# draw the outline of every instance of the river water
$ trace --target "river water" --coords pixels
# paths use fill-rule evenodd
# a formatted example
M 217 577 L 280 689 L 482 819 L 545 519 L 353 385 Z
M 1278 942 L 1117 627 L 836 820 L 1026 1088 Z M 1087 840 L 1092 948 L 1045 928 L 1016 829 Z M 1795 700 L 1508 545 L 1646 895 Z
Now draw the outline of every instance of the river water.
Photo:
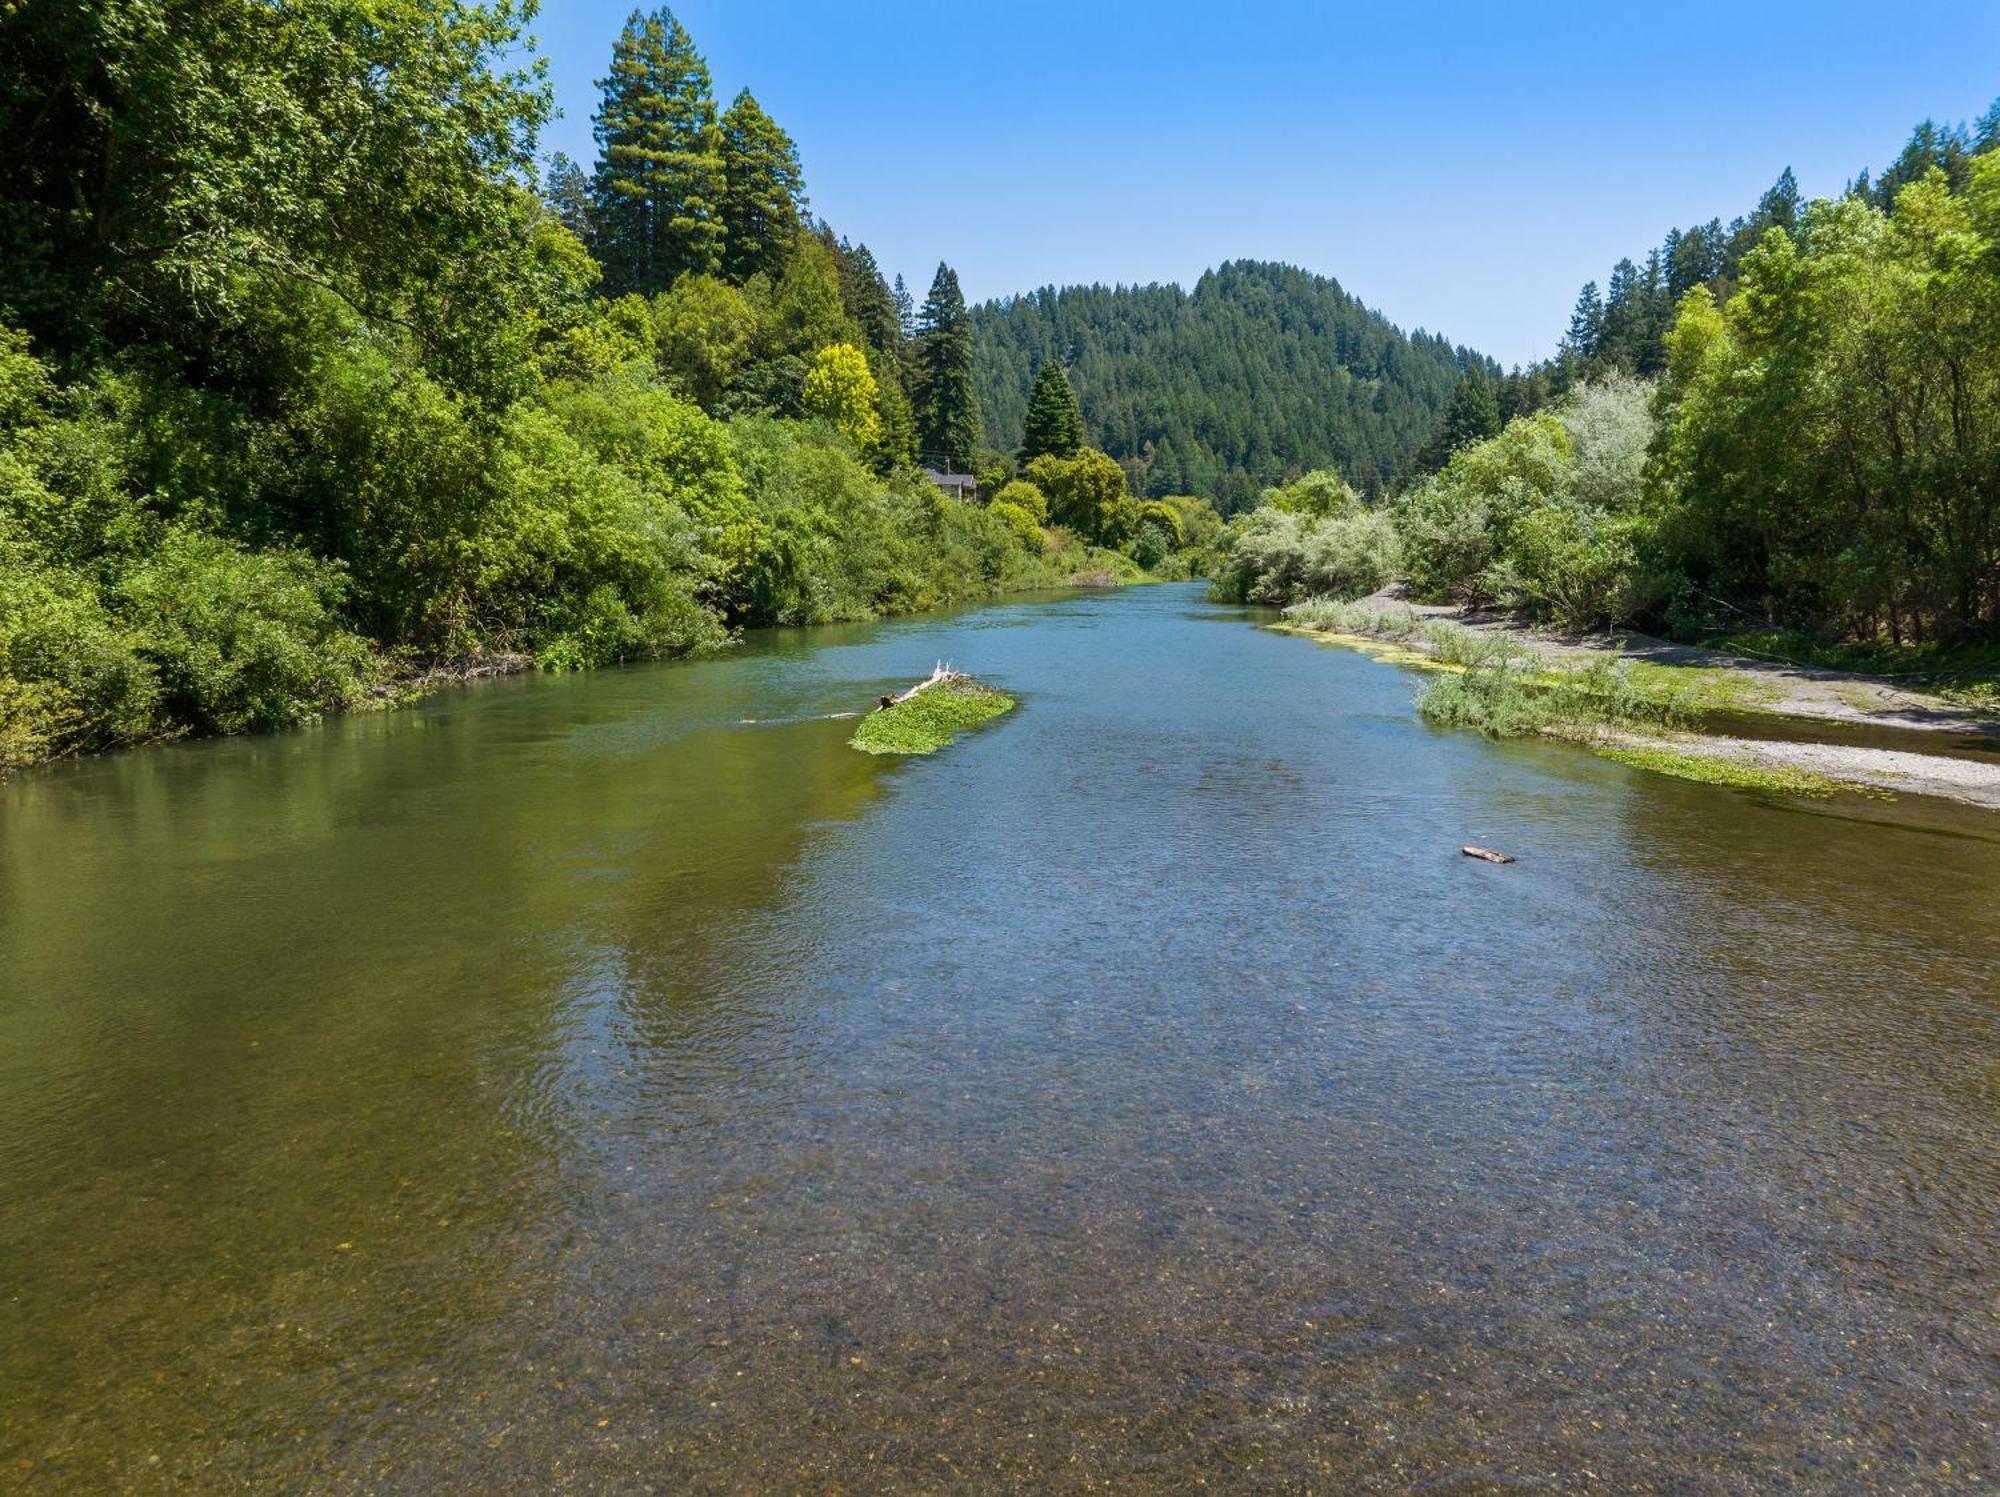
M 1398 669 L 1264 630 L 1176 585 L 1010 604 L 884 625 L 774 633 L 707 661 L 494 684 L 305 733 L 165 748 L 66 765 L 0 786 L 0 1490 L 39 1491 L 1150 1491 L 1992 1491 L 2000 1340 L 2000 817 L 1921 802 L 1796 805 L 1648 776 L 1555 744 L 1496 744 L 1423 726 Z M 844 711 L 944 659 L 1018 691 L 1021 710 L 927 761 L 880 762 L 846 749 Z M 1461 858 L 1465 842 L 1516 853 L 1509 868 Z

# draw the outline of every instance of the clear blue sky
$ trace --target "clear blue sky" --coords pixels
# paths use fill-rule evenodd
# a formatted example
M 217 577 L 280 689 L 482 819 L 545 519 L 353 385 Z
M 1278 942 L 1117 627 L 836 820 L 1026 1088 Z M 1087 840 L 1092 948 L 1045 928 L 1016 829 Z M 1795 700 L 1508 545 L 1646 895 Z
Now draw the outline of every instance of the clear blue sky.
M 968 4 L 953 0 L 688 0 L 674 7 L 710 63 L 723 103 L 745 84 L 799 142 L 814 208 L 922 294 L 939 259 L 949 260 L 975 301 L 1052 283 L 1182 281 L 1228 258 L 1280 259 L 1329 275 L 1406 327 L 1427 326 L 1510 363 L 1551 353 L 1580 284 L 1656 244 L 1671 226 L 1742 213 L 1788 163 L 1809 195 L 1836 193 L 1857 170 L 1886 163 L 1918 120 L 1976 118 L 2000 91 L 2000 0 L 1632 5 L 1405 3 L 1089 3 Z M 536 24 L 563 113 L 545 140 L 589 165 L 595 88 L 630 0 L 549 0 Z

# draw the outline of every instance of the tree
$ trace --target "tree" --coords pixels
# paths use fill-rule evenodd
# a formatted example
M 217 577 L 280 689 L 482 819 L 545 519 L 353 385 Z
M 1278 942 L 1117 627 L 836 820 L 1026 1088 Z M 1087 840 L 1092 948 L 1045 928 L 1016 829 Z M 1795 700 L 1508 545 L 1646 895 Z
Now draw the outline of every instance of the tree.
M 740 92 L 721 120 L 721 148 L 723 171 L 721 214 L 725 235 L 721 268 L 729 278 L 740 281 L 761 270 L 774 270 L 799 231 L 806 204 L 803 174 L 794 142 L 760 106 L 747 87 Z
M 880 353 L 897 353 L 903 340 L 898 310 L 891 291 L 881 275 L 878 263 L 866 244 L 851 245 L 844 237 L 836 246 L 843 302 L 849 316 L 859 327 L 869 348 Z
M 1046 453 L 1026 464 L 1025 479 L 1047 497 L 1050 518 L 1098 545 L 1117 546 L 1129 538 L 1137 522 L 1137 508 L 1127 496 L 1125 474 L 1117 462 L 1103 453 L 1086 447 L 1067 459 Z
M 957 275 L 948 265 L 940 264 L 919 320 L 919 374 L 913 402 L 917 418 L 919 441 L 925 455 L 959 466 L 970 464 L 981 442 L 981 423 L 975 385 L 972 329 Z
M 759 324 L 756 310 L 742 291 L 713 276 L 684 276 L 667 291 L 653 298 L 650 309 L 655 361 L 661 373 L 704 410 L 712 415 L 750 357 Z
M 1019 460 L 1024 464 L 1039 456 L 1050 454 L 1060 457 L 1071 457 L 1084 445 L 1085 435 L 1079 402 L 1060 361 L 1052 357 L 1044 359 L 1037 373 L 1030 397 Z
M 682 273 L 712 274 L 720 269 L 726 232 L 722 214 L 725 187 L 723 144 L 706 65 L 685 29 L 666 7 L 646 16 L 634 10 L 614 48 L 610 73 L 599 85 L 602 95 L 594 126 L 601 154 L 593 184 L 595 249 L 605 268 L 608 290 L 650 293 L 663 289 Z
M 916 329 L 914 300 L 902 275 L 898 273 L 894 278 L 892 298 L 900 331 L 904 341 L 908 342 L 915 337 Z
M 565 153 L 557 152 L 551 157 L 543 188 L 543 198 L 562 225 L 583 244 L 588 245 L 594 240 L 593 206 L 588 176 Z
M 803 403 L 808 411 L 835 426 L 860 452 L 869 452 L 881 438 L 882 428 L 877 408 L 878 388 L 864 352 L 851 344 L 836 343 L 818 351 L 803 385 Z
M 1491 383 L 1478 371 L 1470 371 L 1461 378 L 1439 427 L 1418 461 L 1421 471 L 1435 472 L 1459 449 L 1495 436 L 1500 430 L 1498 405 Z
M 503 384 L 526 369 L 519 324 L 545 285 L 535 203 L 518 184 L 533 180 L 534 140 L 552 105 L 539 68 L 519 68 L 521 8 L 445 0 L 371 8 L 365 26 L 354 5 L 215 0 L 197 5 L 0 5 L 0 302 L 45 348 L 74 351 L 95 340 L 112 322 L 199 356 L 222 327 L 241 327 L 273 293 L 325 295 L 414 334 L 428 367 L 460 383 Z M 452 315 L 476 304 L 480 318 Z

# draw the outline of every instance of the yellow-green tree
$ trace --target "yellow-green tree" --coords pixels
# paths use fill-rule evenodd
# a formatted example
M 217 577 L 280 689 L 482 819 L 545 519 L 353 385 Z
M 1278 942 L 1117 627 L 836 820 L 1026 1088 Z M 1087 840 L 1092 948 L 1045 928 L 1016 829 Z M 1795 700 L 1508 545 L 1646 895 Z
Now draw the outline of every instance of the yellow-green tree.
M 848 343 L 835 343 L 818 351 L 803 385 L 803 400 L 807 409 L 839 430 L 859 451 L 870 451 L 881 436 L 881 423 L 877 408 L 878 388 L 863 351 Z

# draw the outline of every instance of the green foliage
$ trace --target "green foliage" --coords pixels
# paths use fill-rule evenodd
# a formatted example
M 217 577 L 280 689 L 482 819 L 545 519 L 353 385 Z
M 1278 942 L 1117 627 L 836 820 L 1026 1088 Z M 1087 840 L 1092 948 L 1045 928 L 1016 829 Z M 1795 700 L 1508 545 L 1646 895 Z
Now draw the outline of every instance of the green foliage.
M 1003 497 L 995 501 L 990 508 L 993 516 L 1005 524 L 1009 531 L 1023 548 L 1037 552 L 1043 549 L 1043 533 L 1040 522 L 1030 510 Z
M 1002 486 L 993 494 L 993 505 L 1010 504 L 1028 514 L 1038 526 L 1049 523 L 1050 509 L 1047 497 L 1037 485 L 1027 480 L 1012 480 Z
M 1025 417 L 1023 440 L 1017 458 L 1024 465 L 1041 456 L 1072 457 L 1085 445 L 1085 433 L 1079 402 L 1061 363 L 1052 358 L 1043 360 L 1036 374 Z
M 727 229 L 724 213 L 727 188 L 723 132 L 716 115 L 709 70 L 683 26 L 664 5 L 647 16 L 634 10 L 616 44 L 594 124 L 600 159 L 593 185 L 593 247 L 613 291 L 658 292 L 683 273 L 713 274 L 722 268 Z
M 1104 453 L 1085 448 L 1069 459 L 1045 454 L 1026 464 L 1026 479 L 1047 498 L 1050 520 L 1069 528 L 1091 543 L 1112 548 L 1126 543 L 1138 526 L 1137 506 L 1126 494 L 1126 476 L 1119 464 Z
M 719 208 L 723 234 L 722 266 L 725 274 L 739 281 L 777 266 L 798 236 L 805 207 L 804 178 L 794 141 L 764 112 L 747 88 L 742 90 L 722 117 L 720 140 L 724 187 Z
M 240 330 L 274 288 L 323 288 L 363 315 L 408 330 L 427 369 L 456 386 L 518 391 L 540 315 L 582 288 L 558 286 L 550 234 L 568 238 L 519 182 L 530 179 L 535 135 L 552 106 L 538 66 L 519 68 L 524 6 L 440 0 L 386 5 L 334 0 L 276 6 L 257 0 L 215 0 L 202 4 L 17 5 L 0 8 L 0 134 L 0 307 L 59 355 L 100 350 L 107 335 L 151 339 L 198 360 L 213 351 L 222 332 Z
M 879 393 L 865 353 L 850 344 L 832 344 L 819 351 L 806 377 L 801 395 L 807 411 L 832 425 L 861 452 L 870 452 L 881 438 L 882 428 L 878 408 Z
M 1942 168 L 1903 187 L 1888 212 L 1860 197 L 1810 206 L 1796 235 L 1773 231 L 1744 258 L 1736 293 L 1722 308 L 1702 290 L 1685 299 L 1669 337 L 1659 457 L 1651 478 L 1669 562 L 1690 579 L 1693 598 L 1725 598 L 1748 612 L 1819 635 L 1910 642 L 2000 636 L 2000 345 L 1991 334 L 2000 323 L 2000 151 L 1970 161 L 1965 192 L 1955 194 Z
M 953 742 L 960 734 L 1004 714 L 1016 707 L 1016 699 L 1006 693 L 967 681 L 953 680 L 923 690 L 896 705 L 871 712 L 863 718 L 850 740 L 850 746 L 871 754 L 927 755 Z
M 1371 509 L 1337 518 L 1318 519 L 1272 506 L 1262 506 L 1234 522 L 1226 538 L 1223 558 L 1211 585 L 1217 600 L 1280 605 L 1311 596 L 1354 598 L 1377 590 L 1393 579 L 1399 566 L 1400 544 L 1394 524 L 1386 514 Z
M 1417 467 L 1423 472 L 1433 472 L 1440 468 L 1460 449 L 1491 439 L 1499 433 L 1501 422 L 1496 394 L 1484 372 L 1475 368 L 1460 378 L 1437 430 L 1417 459 Z
M 1435 677 L 1419 696 L 1418 707 L 1426 719 L 1444 726 L 1468 727 L 1498 738 L 1533 735 L 1576 736 L 1604 726 L 1683 730 L 1698 721 L 1700 707 L 1676 679 L 1640 676 L 1618 657 L 1604 657 L 1582 665 L 1555 667 L 1525 659 L 1469 668 Z
M 1650 749 L 1605 749 L 1598 751 L 1603 758 L 1631 767 L 1697 783 L 1819 799 L 1829 798 L 1842 788 L 1839 782 L 1822 775 L 1800 769 L 1744 764 L 1706 754 L 1654 748 Z
M 913 395 L 919 444 L 924 457 L 953 464 L 970 464 L 980 447 L 982 430 L 979 402 L 974 383 L 973 330 L 956 274 L 948 265 L 940 264 L 918 322 L 918 379 Z
M 220 536 L 177 524 L 168 529 L 156 547 L 115 586 L 114 597 L 159 685 L 156 712 L 199 731 L 227 733 L 291 726 L 356 702 L 379 673 L 366 642 L 340 626 L 337 611 L 346 587 L 340 566 L 294 551 L 249 551 Z
M 1265 490 L 1259 504 L 1287 512 L 1320 519 L 1345 517 L 1357 513 L 1361 507 L 1361 499 L 1335 470 L 1319 469 L 1304 475 L 1291 483 Z
M 1381 495 L 1428 441 L 1464 369 L 1480 361 L 1476 355 L 1428 333 L 1406 334 L 1329 279 L 1281 265 L 1234 261 L 1202 276 L 1191 290 L 1175 286 L 1049 288 L 975 309 L 979 402 L 994 440 L 1009 449 L 1020 444 L 1036 375 L 1051 363 L 1063 364 L 1088 416 L 1083 439 L 1128 465 L 1133 491 L 1146 495 L 1202 494 L 1228 514 L 1254 506 L 1262 489 L 1313 468 L 1336 467 L 1370 495 Z
M 748 362 L 758 337 L 760 324 L 757 310 L 742 291 L 712 276 L 692 275 L 679 278 L 672 287 L 653 299 L 649 312 L 654 336 L 653 356 L 660 370 L 685 397 L 713 415 Z

